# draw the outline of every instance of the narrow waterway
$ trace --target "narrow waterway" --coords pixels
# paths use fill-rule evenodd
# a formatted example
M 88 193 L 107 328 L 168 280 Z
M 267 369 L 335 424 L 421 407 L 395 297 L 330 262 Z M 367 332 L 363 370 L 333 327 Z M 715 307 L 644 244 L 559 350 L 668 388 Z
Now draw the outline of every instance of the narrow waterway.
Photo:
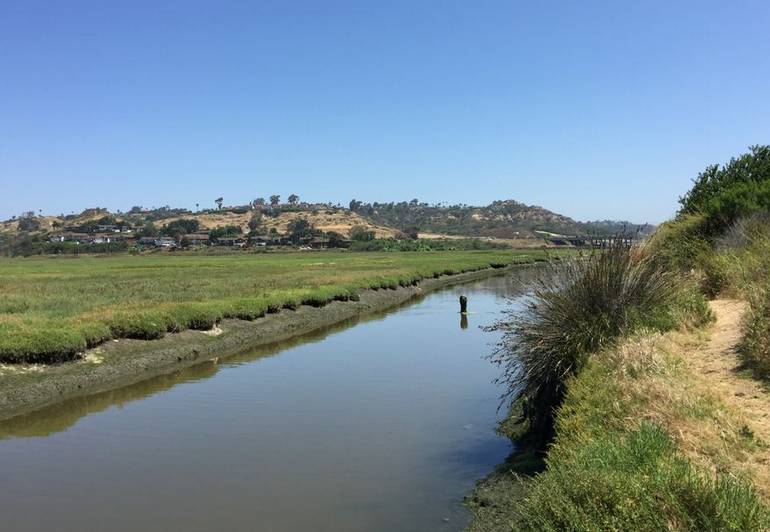
M 521 292 L 521 274 L 517 277 L 498 277 L 437 292 L 392 312 L 286 344 L 201 366 L 120 390 L 76 400 L 0 425 L 0 469 L 5 484 L 0 496 L 2 530 L 235 531 L 392 531 L 461 530 L 470 518 L 461 501 L 475 483 L 510 453 L 510 442 L 494 433 L 500 390 L 492 382 L 497 371 L 484 357 L 497 337 L 478 328 L 493 322 L 507 303 L 505 298 Z M 470 314 L 465 321 L 458 313 L 458 295 L 468 295 Z

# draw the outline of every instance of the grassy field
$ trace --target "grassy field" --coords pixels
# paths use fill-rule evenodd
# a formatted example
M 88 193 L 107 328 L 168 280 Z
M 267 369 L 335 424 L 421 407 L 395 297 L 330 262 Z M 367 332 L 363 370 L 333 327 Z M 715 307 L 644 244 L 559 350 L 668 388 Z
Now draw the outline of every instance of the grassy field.
M 70 359 L 78 352 L 112 338 L 154 339 L 175 331 L 210 328 L 222 318 L 256 319 L 267 313 L 304 304 L 320 306 L 334 300 L 356 300 L 361 289 L 393 289 L 414 284 L 423 278 L 545 259 L 544 251 L 487 251 L 404 253 L 351 253 L 339 252 L 252 254 L 217 256 L 177 256 L 173 255 L 8 259 L 0 260 L 0 362 L 56 362 Z

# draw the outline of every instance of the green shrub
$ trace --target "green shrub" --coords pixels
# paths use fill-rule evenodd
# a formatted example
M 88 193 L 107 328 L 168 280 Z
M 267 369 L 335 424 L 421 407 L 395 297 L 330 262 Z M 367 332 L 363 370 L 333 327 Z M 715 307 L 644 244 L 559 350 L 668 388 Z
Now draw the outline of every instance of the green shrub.
M 746 246 L 743 250 L 736 253 L 743 271 L 743 288 L 749 304 L 749 310 L 745 319 L 744 336 L 739 350 L 745 365 L 753 370 L 759 377 L 770 378 L 770 222 L 766 221 L 762 223 L 756 223 L 751 230 L 745 232 Z
M 198 303 L 189 303 L 185 304 L 179 304 L 170 308 L 168 312 L 171 321 L 168 327 L 168 332 L 179 332 L 187 329 L 198 330 L 209 330 L 222 320 L 223 313 L 218 310 L 216 304 Z
M 148 312 L 121 312 L 112 317 L 108 322 L 113 337 L 149 340 L 162 338 L 168 331 L 170 326 L 173 330 L 175 323 L 170 316 L 161 312 L 146 311 Z
M 110 327 L 105 322 L 84 322 L 76 324 L 75 328 L 84 339 L 88 348 L 94 347 L 111 339 L 112 337 L 112 332 Z
M 648 252 L 655 257 L 665 268 L 683 271 L 689 270 L 695 267 L 700 257 L 712 251 L 712 245 L 705 233 L 705 216 L 698 214 L 685 214 L 676 219 L 662 224 L 652 236 L 647 246 Z
M 715 252 L 703 253 L 699 258 L 698 264 L 702 273 L 700 288 L 703 294 L 710 298 L 714 298 L 730 287 L 732 279 L 730 264 L 729 259 L 722 254 Z
M 677 277 L 664 271 L 656 260 L 620 243 L 614 243 L 608 248 L 581 260 L 574 260 L 553 268 L 548 274 L 535 281 L 533 293 L 524 312 L 511 311 L 491 329 L 503 331 L 503 337 L 492 359 L 504 369 L 498 382 L 506 385 L 508 397 L 521 402 L 530 430 L 545 443 L 553 436 L 554 411 L 562 402 L 566 389 L 566 380 L 583 366 L 588 356 L 620 336 L 640 327 L 669 328 L 675 325 L 672 315 L 677 293 Z
M 44 329 L 34 329 L 26 328 L 20 331 L 15 331 L 11 334 L 4 330 L 0 329 L 0 362 L 9 363 L 37 363 L 52 364 L 71 360 L 77 357 L 78 353 L 86 349 L 86 341 L 79 331 L 68 328 L 49 327 Z
M 744 326 L 744 336 L 739 351 L 745 365 L 753 370 L 759 377 L 770 378 L 770 303 L 767 296 L 767 291 L 763 289 L 761 293 L 755 294 L 750 302 L 750 309 Z
M 268 312 L 268 301 L 264 298 L 261 297 L 257 298 L 247 298 L 239 299 L 228 304 L 226 309 L 223 313 L 223 317 L 252 321 L 262 317 Z M 280 308 L 277 305 L 275 312 Z
M 710 166 L 696 178 L 693 187 L 680 200 L 682 214 L 699 214 L 704 216 L 704 227 L 707 234 L 714 236 L 722 234 L 739 218 L 760 210 L 770 209 L 770 146 L 750 146 L 749 152 L 732 159 L 725 166 L 714 165 Z

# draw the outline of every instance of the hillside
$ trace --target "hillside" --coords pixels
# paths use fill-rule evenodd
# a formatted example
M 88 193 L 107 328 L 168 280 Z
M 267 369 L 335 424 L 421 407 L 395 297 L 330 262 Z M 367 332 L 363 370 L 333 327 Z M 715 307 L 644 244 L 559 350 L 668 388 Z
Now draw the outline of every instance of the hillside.
M 300 203 L 269 205 L 261 204 L 196 211 L 164 207 L 156 209 L 133 208 L 127 212 L 112 212 L 102 208 L 89 208 L 78 214 L 51 216 L 29 212 L 0 223 L 0 240 L 11 240 L 19 236 L 29 235 L 38 239 L 61 237 L 63 241 L 77 235 L 112 235 L 108 241 L 114 242 L 138 236 L 170 235 L 178 238 L 185 234 L 218 232 L 217 237 L 264 236 L 276 238 L 287 237 L 298 220 L 307 220 L 314 235 L 335 235 L 339 238 L 350 238 L 354 227 L 378 238 L 392 238 L 402 236 L 433 238 L 479 237 L 494 240 L 503 240 L 518 246 L 539 245 L 545 235 L 610 235 L 622 232 L 634 233 L 650 231 L 651 227 L 611 221 L 582 223 L 540 207 L 527 205 L 513 200 L 497 201 L 484 207 L 463 205 L 430 205 L 416 201 L 395 203 L 363 203 L 353 199 L 348 208 L 327 204 Z
M 594 234 L 609 235 L 625 232 L 635 233 L 640 229 L 645 233 L 650 233 L 652 226 L 642 226 L 620 221 L 610 221 L 582 223 L 538 206 L 531 206 L 512 200 L 496 201 L 487 206 L 456 205 L 452 206 L 430 205 L 413 200 L 409 202 L 393 203 L 364 203 L 353 200 L 350 204 L 351 210 L 362 215 L 375 223 L 393 227 L 403 231 L 416 227 L 422 232 L 479 237 L 492 237 L 509 239 L 520 238 L 534 238 L 538 236 L 537 231 L 552 233 L 572 235 Z
M 28 226 L 22 226 L 22 231 L 50 234 L 72 231 L 77 232 L 90 232 L 88 228 L 93 228 L 93 232 L 98 232 L 98 225 L 116 224 L 138 230 L 151 224 L 159 228 L 181 220 L 194 220 L 198 222 L 200 232 L 227 227 L 237 227 L 244 235 L 250 231 L 249 223 L 256 212 L 249 208 L 225 208 L 221 210 L 210 210 L 194 213 L 184 209 L 171 209 L 137 210 L 126 213 L 113 213 L 105 209 L 85 209 L 81 214 L 62 216 L 36 216 L 29 214 L 0 223 L 0 234 L 10 235 L 20 232 L 20 224 L 27 222 Z M 359 214 L 343 208 L 309 207 L 266 209 L 261 212 L 260 231 L 267 233 L 274 229 L 280 236 L 289 233 L 289 224 L 301 218 L 307 219 L 317 230 L 327 233 L 335 232 L 348 237 L 351 229 L 358 226 L 374 233 L 376 238 L 387 238 L 396 236 L 398 230 L 372 222 Z

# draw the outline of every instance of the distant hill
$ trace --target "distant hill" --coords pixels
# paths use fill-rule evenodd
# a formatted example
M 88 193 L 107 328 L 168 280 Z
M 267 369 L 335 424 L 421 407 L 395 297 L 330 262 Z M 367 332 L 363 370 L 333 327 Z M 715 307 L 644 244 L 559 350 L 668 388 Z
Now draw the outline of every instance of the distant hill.
M 300 203 L 269 205 L 249 205 L 197 211 L 166 207 L 154 209 L 133 208 L 127 212 L 111 212 L 102 208 L 89 208 L 78 214 L 50 216 L 28 212 L 16 218 L 0 223 L 0 238 L 20 233 L 51 235 L 62 233 L 74 233 L 127 232 L 137 234 L 151 226 L 157 231 L 176 223 L 194 221 L 195 232 L 210 231 L 225 228 L 245 235 L 250 232 L 284 235 L 288 233 L 290 224 L 301 218 L 305 219 L 318 231 L 349 237 L 354 227 L 373 233 L 378 238 L 423 234 L 433 237 L 482 237 L 504 239 L 527 240 L 540 238 L 547 233 L 559 235 L 609 235 L 623 233 L 649 232 L 653 228 L 619 221 L 599 221 L 582 223 L 538 206 L 531 206 L 512 200 L 496 201 L 486 206 L 452 205 L 430 205 L 413 200 L 409 202 L 389 203 L 364 203 L 353 199 L 347 208 L 338 205 Z M 254 223 L 255 218 L 259 220 L 257 230 Z
M 430 205 L 416 201 L 395 203 L 365 203 L 354 200 L 350 202 L 350 209 L 375 223 L 393 227 L 402 231 L 417 228 L 422 232 L 427 232 L 451 235 L 513 239 L 538 237 L 538 232 L 572 235 L 584 235 L 588 234 L 607 235 L 622 233 L 650 232 L 653 226 L 633 224 L 621 221 L 606 221 L 582 223 L 538 206 L 531 206 L 512 200 L 496 201 L 487 206 L 452 205 L 454 206 Z

